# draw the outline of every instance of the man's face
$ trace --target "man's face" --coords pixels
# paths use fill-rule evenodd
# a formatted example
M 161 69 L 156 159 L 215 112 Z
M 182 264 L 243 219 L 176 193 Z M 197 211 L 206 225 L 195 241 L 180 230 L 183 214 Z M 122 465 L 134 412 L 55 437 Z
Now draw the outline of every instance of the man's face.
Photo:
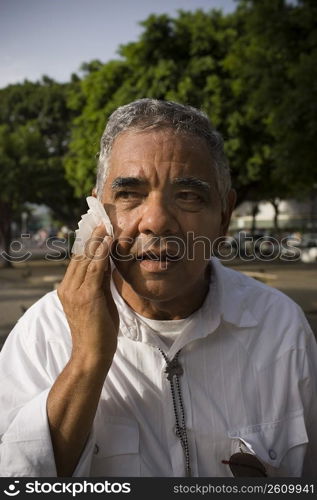
M 105 185 L 102 201 L 113 225 L 115 238 L 118 242 L 117 251 L 116 266 L 123 280 L 129 284 L 133 293 L 150 300 L 163 301 L 178 299 L 203 285 L 211 246 L 214 240 L 225 233 L 229 215 L 223 215 L 220 198 L 217 190 L 211 155 L 204 140 L 188 134 L 176 134 L 171 128 L 158 131 L 140 132 L 128 131 L 118 136 L 114 143 L 111 155 L 108 177 Z

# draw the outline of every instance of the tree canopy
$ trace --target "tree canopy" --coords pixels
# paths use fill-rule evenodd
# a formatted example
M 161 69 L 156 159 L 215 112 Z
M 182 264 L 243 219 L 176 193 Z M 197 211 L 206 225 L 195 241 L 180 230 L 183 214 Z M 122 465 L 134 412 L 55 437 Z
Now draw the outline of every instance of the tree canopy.
M 61 220 L 70 222 L 78 210 L 73 190 L 66 179 L 63 163 L 63 158 L 67 150 L 70 132 L 71 113 L 67 104 L 66 93 L 68 86 L 57 83 L 45 76 L 41 82 L 32 83 L 27 81 L 22 84 L 12 85 L 0 90 L 0 177 L 1 181 L 0 202 L 0 238 L 6 250 L 10 241 L 11 233 L 11 223 L 14 215 L 21 213 L 24 202 L 43 203 L 50 207 L 57 218 Z

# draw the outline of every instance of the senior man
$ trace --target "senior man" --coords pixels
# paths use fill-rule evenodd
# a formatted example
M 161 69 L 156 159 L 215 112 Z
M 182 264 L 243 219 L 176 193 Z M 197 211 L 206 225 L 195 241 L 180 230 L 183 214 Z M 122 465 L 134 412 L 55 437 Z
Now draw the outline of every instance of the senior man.
M 142 99 L 117 109 L 110 118 L 102 138 L 96 189 L 95 193 L 108 213 L 114 232 L 112 239 L 102 225 L 93 231 L 88 253 L 72 259 L 59 289 L 47 294 L 25 313 L 9 336 L 1 354 L 0 380 L 1 402 L 1 474 L 27 476 L 231 476 L 235 475 L 292 476 L 313 475 L 317 457 L 316 401 L 316 347 L 315 340 L 300 308 L 283 294 L 221 265 L 214 256 L 210 259 L 213 243 L 226 233 L 235 200 L 221 138 L 204 114 L 189 106 L 150 99 Z

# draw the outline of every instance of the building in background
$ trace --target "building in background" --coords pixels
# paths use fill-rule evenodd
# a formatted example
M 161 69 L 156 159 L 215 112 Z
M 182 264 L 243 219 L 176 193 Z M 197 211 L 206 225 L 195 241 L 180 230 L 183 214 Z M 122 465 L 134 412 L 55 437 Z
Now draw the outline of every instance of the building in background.
M 307 232 L 317 232 L 317 195 L 306 201 L 288 200 L 278 200 L 278 212 L 277 221 L 278 229 L 282 232 L 292 232 L 297 231 L 302 233 Z M 252 202 L 244 202 L 234 210 L 230 227 L 230 232 L 232 233 L 243 230 L 247 231 L 251 231 L 252 227 L 258 231 L 272 233 L 276 233 L 275 220 L 276 213 L 272 203 L 263 201 L 258 203 Z

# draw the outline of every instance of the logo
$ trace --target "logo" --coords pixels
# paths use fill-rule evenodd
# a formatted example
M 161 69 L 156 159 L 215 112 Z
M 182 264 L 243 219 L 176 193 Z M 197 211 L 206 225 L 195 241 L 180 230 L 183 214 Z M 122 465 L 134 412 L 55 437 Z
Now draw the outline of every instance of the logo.
M 18 484 L 19 482 L 17 479 L 16 481 L 8 486 L 8 490 L 10 491 L 4 490 L 4 493 L 9 496 L 15 496 L 19 494 L 20 492 L 20 490 L 16 490 L 16 487 L 14 483 Z

